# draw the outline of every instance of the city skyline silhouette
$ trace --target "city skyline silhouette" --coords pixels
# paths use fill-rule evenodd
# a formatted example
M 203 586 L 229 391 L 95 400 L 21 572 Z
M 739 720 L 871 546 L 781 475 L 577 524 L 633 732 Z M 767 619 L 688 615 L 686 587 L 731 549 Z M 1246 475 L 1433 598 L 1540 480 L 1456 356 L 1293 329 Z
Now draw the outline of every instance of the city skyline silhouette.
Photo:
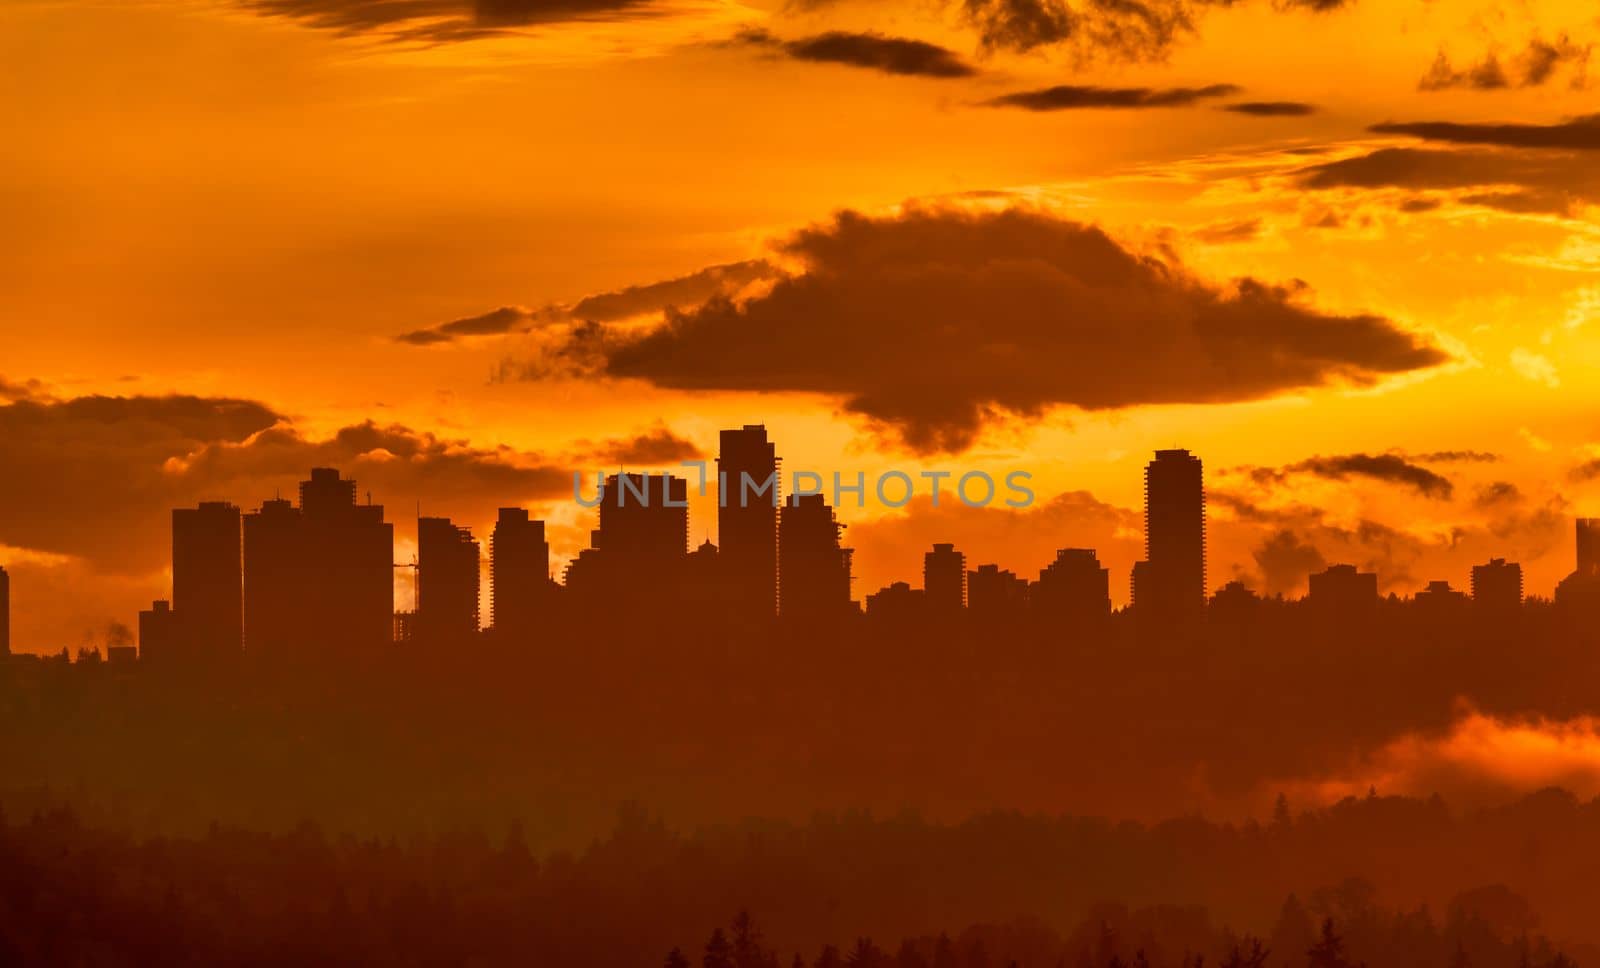
M 394 535 L 380 504 L 356 504 L 357 483 L 332 468 L 312 468 L 296 506 L 278 497 L 245 514 L 225 501 L 172 510 L 172 594 L 139 614 L 140 642 L 160 661 L 196 661 L 200 656 L 299 650 L 303 656 L 361 641 L 363 651 L 383 642 L 463 643 L 481 633 L 527 637 L 562 612 L 564 596 L 588 605 L 678 593 L 749 620 L 832 621 L 851 613 L 935 616 L 969 609 L 994 620 L 1030 613 L 1057 623 L 1066 634 L 1094 629 L 1113 614 L 1108 574 L 1092 548 L 1061 548 L 1033 581 L 989 561 L 967 570 L 965 555 L 951 542 L 935 542 L 924 555 L 920 589 L 900 580 L 856 598 L 842 525 L 822 494 L 781 495 L 781 459 L 762 425 L 722 432 L 715 483 L 718 527 L 735 542 L 732 553 L 708 540 L 690 552 L 689 480 L 664 472 L 607 474 L 594 497 L 598 525 L 585 549 L 554 574 L 543 522 L 523 508 L 501 508 L 486 552 L 470 530 L 442 517 L 417 517 L 418 553 L 413 563 L 381 560 L 376 542 Z M 1145 469 L 1144 555 L 1129 571 L 1130 603 L 1122 612 L 1167 625 L 1197 622 L 1211 609 L 1234 614 L 1262 595 L 1237 579 L 1208 590 L 1205 560 L 1205 486 L 1202 460 L 1185 449 L 1158 449 Z M 1436 611 L 1469 601 L 1485 616 L 1512 616 L 1524 603 L 1522 566 L 1498 557 L 1472 567 L 1465 593 L 1445 579 L 1431 579 L 1411 600 Z M 1306 605 L 1330 616 L 1369 612 L 1380 602 L 1378 576 L 1346 562 L 1307 573 Z M 1600 520 L 1577 517 L 1574 521 L 1574 570 L 1554 588 L 1556 602 L 1588 602 L 1600 585 Z M 395 569 L 410 570 L 417 604 L 410 612 L 395 609 L 391 577 Z M 372 632 L 382 623 L 393 633 L 384 641 Z M 9 622 L 9 582 L 0 587 Z M 283 625 L 289 615 L 302 623 L 293 631 Z M 378 586 L 390 587 L 387 605 Z
M 0 968 L 359 965 L 470 968 L 1600 968 L 1600 379 L 1600 116 L 1595 101 L 1600 16 L 1578 0 L 798 0 L 14 0 L 0 5 L 5 162 L 0 170 Z

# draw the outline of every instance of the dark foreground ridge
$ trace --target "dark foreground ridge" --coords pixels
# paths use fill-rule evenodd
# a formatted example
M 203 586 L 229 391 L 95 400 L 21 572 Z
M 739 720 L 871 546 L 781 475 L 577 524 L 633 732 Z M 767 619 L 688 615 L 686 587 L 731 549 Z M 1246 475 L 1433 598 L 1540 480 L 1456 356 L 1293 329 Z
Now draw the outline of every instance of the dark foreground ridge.
M 1600 950 L 1562 940 L 1595 890 L 1578 855 L 1600 847 L 1600 807 L 1552 792 L 1501 809 L 1457 817 L 1439 802 L 1374 797 L 1295 817 L 1283 809 L 1268 825 L 1230 826 L 1188 819 L 1147 827 L 1085 819 L 994 814 L 946 827 L 914 817 L 820 816 L 805 825 L 748 822 L 680 836 L 637 809 L 624 809 L 610 835 L 577 852 L 537 852 L 517 827 L 500 837 L 461 832 L 398 840 L 330 837 L 311 824 L 277 835 L 215 826 L 202 837 L 145 840 L 84 824 L 68 809 L 46 809 L 0 831 L 0 963 L 53 965 L 512 964 L 734 968 L 1056 968 L 1260 968 L 1265 965 L 1316 968 L 1563 968 L 1600 959 Z M 1500 883 L 1473 879 L 1521 852 L 1522 880 L 1549 908 Z M 1356 864 L 1373 864 L 1380 883 L 1341 874 Z M 1546 858 L 1535 875 L 1526 861 L 1534 849 Z M 719 928 L 727 909 L 752 911 Z

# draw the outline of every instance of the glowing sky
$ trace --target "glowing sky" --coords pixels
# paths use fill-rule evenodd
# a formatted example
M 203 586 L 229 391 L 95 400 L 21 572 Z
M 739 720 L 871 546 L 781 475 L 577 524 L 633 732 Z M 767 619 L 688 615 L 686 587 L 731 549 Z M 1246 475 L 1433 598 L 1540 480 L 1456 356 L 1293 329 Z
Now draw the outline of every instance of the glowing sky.
M 1530 592 L 1545 594 L 1571 566 L 1570 516 L 1598 512 L 1595 366 L 1600 359 L 1600 122 L 1586 67 L 1600 24 L 1592 4 L 1369 0 L 1108 5 L 1062 0 L 751 4 L 702 0 L 145 0 L 133 3 L 13 0 L 0 9 L 0 333 L 0 555 L 13 573 L 17 647 L 37 650 L 96 641 L 167 587 L 165 507 L 213 496 L 253 507 L 317 460 L 341 464 L 386 504 L 408 543 L 410 508 L 453 514 L 484 537 L 498 503 L 533 503 L 552 518 L 559 555 L 579 548 L 590 525 L 563 494 L 570 469 L 664 464 L 714 448 L 717 428 L 765 420 L 789 468 L 1029 468 L 1042 500 L 1034 514 L 847 511 L 861 597 L 895 577 L 915 578 L 923 547 L 938 538 L 1032 576 L 1057 546 L 1100 547 L 1120 603 L 1138 543 L 1139 470 L 1153 448 L 1184 445 L 1205 458 L 1212 495 L 1211 585 L 1239 575 L 1260 589 L 1296 593 L 1317 562 L 1356 561 L 1402 594 L 1498 554 L 1524 562 Z

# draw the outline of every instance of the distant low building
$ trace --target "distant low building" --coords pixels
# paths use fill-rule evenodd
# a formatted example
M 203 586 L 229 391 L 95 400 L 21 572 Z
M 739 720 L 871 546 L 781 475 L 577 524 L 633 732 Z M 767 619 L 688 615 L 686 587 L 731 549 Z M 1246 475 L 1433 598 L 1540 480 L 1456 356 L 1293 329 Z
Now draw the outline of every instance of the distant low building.
M 1040 572 L 1039 579 L 1029 588 L 1029 605 L 1034 612 L 1053 624 L 1070 627 L 1088 625 L 1102 621 L 1110 614 L 1109 571 L 1101 565 L 1094 549 L 1067 548 L 1058 550 L 1055 559 Z
M 925 616 L 926 598 L 924 590 L 912 588 L 907 582 L 897 581 L 866 597 L 865 606 L 867 616 L 875 620 L 914 621 Z
M 974 615 L 990 618 L 1018 616 L 1025 611 L 1028 601 L 1029 589 L 1027 580 L 992 563 L 980 565 L 977 569 L 967 571 L 967 599 L 969 612 Z
M 149 609 L 141 611 L 138 618 L 138 646 L 141 657 L 152 664 L 165 664 L 174 661 L 180 648 L 177 621 L 169 600 L 155 600 Z
M 1360 571 L 1352 564 L 1335 564 L 1321 572 L 1310 575 L 1307 601 L 1313 607 L 1333 615 L 1363 614 L 1376 608 L 1378 597 L 1377 573 Z

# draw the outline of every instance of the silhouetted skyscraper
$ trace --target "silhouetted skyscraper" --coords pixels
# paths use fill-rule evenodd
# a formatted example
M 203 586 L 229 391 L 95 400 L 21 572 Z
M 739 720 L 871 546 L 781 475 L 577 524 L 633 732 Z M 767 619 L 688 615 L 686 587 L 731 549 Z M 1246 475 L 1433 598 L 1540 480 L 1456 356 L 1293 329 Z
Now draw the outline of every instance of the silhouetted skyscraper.
M 718 512 L 718 556 L 730 609 L 754 615 L 771 616 L 776 611 L 778 588 L 778 521 L 780 501 L 780 461 L 763 425 L 746 425 L 740 429 L 721 431 L 717 466 L 721 488 Z
M 625 473 L 607 477 L 599 505 L 599 527 L 592 537 L 592 545 L 604 553 L 673 560 L 687 553 L 688 535 L 687 483 L 684 479 L 672 476 Z
M 227 502 L 204 502 L 194 509 L 175 509 L 172 513 L 172 563 L 173 587 L 172 610 L 176 616 L 182 649 L 198 658 L 237 654 L 243 646 L 241 525 L 239 508 Z
M 423 517 L 418 519 L 418 594 L 416 622 L 416 635 L 429 644 L 454 643 L 468 640 L 478 632 L 480 619 L 480 547 L 468 528 L 455 526 L 449 518 Z
M 1101 565 L 1093 549 L 1059 549 L 1056 558 L 1043 570 L 1029 593 L 1030 606 L 1040 615 L 1055 623 L 1070 627 L 1087 625 L 1104 620 L 1110 614 L 1109 571 Z
M 988 618 L 995 618 L 1020 615 L 1026 607 L 1029 590 L 1027 581 L 1009 570 L 1001 570 L 997 564 L 982 564 L 976 569 L 967 572 L 967 603 L 970 613 Z
M 840 538 L 843 528 L 820 493 L 793 496 L 781 509 L 779 546 L 780 614 L 798 620 L 812 620 L 837 616 L 851 610 L 851 561 L 854 550 L 841 547 Z
M 245 514 L 243 518 L 244 600 L 245 651 L 258 655 L 284 655 L 298 652 L 305 647 L 304 636 L 312 633 L 307 618 L 298 612 L 307 594 L 305 587 L 309 580 L 304 562 L 305 546 L 301 514 L 288 499 L 275 498 L 264 502 L 257 511 Z
M 607 477 L 599 493 L 599 527 L 591 533 L 591 545 L 569 564 L 566 574 L 567 587 L 592 605 L 613 606 L 624 600 L 675 594 L 681 582 L 687 554 L 688 531 L 687 482 L 681 478 L 662 474 L 625 473 Z
M 938 612 L 947 613 L 957 611 L 966 606 L 966 581 L 965 556 L 949 543 L 937 543 L 924 556 L 923 583 L 928 607 Z
M 1600 575 L 1600 518 L 1577 518 L 1576 523 L 1576 571 L 1584 575 Z
M 490 544 L 491 578 L 491 601 L 490 624 L 498 634 L 524 638 L 533 634 L 541 621 L 548 622 L 551 602 L 550 551 L 545 534 L 545 522 L 531 519 L 527 510 L 520 508 L 500 508 Z
M 1579 608 L 1591 614 L 1600 609 L 1600 518 L 1578 518 L 1575 524 L 1576 566 L 1573 572 L 1561 580 L 1556 586 L 1554 597 L 1557 604 L 1567 608 Z
M 10 656 L 11 652 L 10 598 L 10 578 L 5 568 L 0 566 L 0 657 Z
M 1145 469 L 1145 560 L 1136 566 L 1133 578 L 1133 605 L 1141 616 L 1166 620 L 1190 619 L 1202 613 L 1206 598 L 1206 520 L 1202 461 L 1185 450 L 1159 450 Z
M 393 526 L 383 520 L 383 506 L 355 503 L 355 481 L 341 478 L 336 469 L 313 468 L 310 479 L 300 484 L 300 507 L 292 507 L 287 500 L 272 499 L 244 518 L 244 617 L 246 649 L 254 653 L 284 657 L 304 657 L 321 653 L 373 652 L 392 642 L 394 633 L 393 596 Z
M 1521 605 L 1523 594 L 1523 576 L 1520 564 L 1506 561 L 1500 558 L 1494 558 L 1485 564 L 1474 566 L 1471 571 L 1471 593 L 1473 602 L 1480 608 L 1498 612 L 1513 612 Z

